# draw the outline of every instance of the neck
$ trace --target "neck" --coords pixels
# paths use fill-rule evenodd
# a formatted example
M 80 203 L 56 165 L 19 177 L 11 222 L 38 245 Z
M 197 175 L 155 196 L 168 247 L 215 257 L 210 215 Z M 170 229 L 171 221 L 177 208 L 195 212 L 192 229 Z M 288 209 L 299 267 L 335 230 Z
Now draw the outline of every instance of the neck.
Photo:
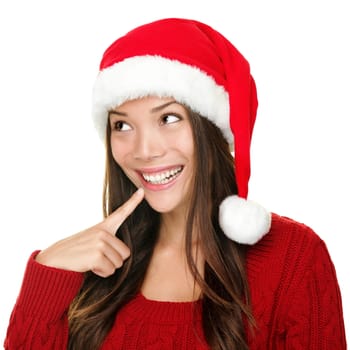
M 191 301 L 199 299 L 202 292 L 189 264 L 186 253 L 186 229 L 187 215 L 175 215 L 173 211 L 172 213 L 162 214 L 160 229 L 158 240 L 154 248 L 151 260 L 141 289 L 144 296 L 150 299 L 165 301 Z M 190 253 L 192 257 L 191 264 L 195 265 L 200 276 L 204 277 L 204 260 L 198 240 L 194 236 Z
M 162 215 L 158 243 L 165 246 L 174 246 L 183 247 L 185 246 L 186 226 L 187 218 L 187 214 L 183 213 L 184 212 L 178 213 L 170 212 L 172 213 L 167 213 Z

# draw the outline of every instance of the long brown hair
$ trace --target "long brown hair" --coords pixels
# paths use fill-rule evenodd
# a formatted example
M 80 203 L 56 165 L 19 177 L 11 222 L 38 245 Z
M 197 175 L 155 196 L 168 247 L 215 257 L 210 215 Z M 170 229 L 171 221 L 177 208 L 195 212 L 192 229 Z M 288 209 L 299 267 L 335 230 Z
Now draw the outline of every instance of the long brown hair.
M 203 328 L 206 339 L 212 350 L 247 349 L 244 321 L 254 325 L 254 321 L 250 308 L 249 292 L 245 269 L 245 248 L 227 238 L 223 233 L 218 223 L 218 206 L 226 196 L 238 193 L 234 174 L 233 161 L 229 146 L 219 129 L 208 120 L 189 110 L 190 119 L 192 126 L 195 149 L 195 174 L 193 184 L 193 191 L 186 229 L 186 256 L 191 271 L 202 290 L 203 316 Z M 69 309 L 69 349 L 73 350 L 90 348 L 98 349 L 113 325 L 116 315 L 121 308 L 137 294 L 141 287 L 156 242 L 160 224 L 160 216 L 144 200 L 117 231 L 116 235 L 130 247 L 132 253 L 130 258 L 109 278 L 102 278 L 90 272 L 86 273 L 83 286 Z M 136 189 L 113 159 L 109 142 L 111 130 L 108 122 L 106 137 L 106 165 L 103 203 L 105 216 L 112 212 L 128 199 Z M 192 252 L 192 234 L 194 226 L 198 231 L 205 263 L 204 277 L 199 274 Z

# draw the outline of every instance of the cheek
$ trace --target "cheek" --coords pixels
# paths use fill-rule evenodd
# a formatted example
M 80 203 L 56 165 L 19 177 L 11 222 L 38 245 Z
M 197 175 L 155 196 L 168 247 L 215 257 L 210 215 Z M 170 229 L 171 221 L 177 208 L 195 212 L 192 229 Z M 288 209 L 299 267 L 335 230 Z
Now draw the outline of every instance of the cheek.
M 110 142 L 111 146 L 111 150 L 113 158 L 117 164 L 118 163 L 121 167 L 123 163 L 123 159 L 125 159 L 126 151 L 127 151 L 125 147 L 118 142 L 112 139 L 111 140 Z
M 118 148 L 113 140 L 110 141 L 111 148 L 111 152 L 113 157 L 116 162 L 119 162 L 117 161 L 118 157 L 118 154 L 117 150 Z
M 182 142 L 182 148 L 184 153 L 192 160 L 193 160 L 194 156 L 194 143 L 193 136 L 191 130 L 188 130 L 186 134 L 181 138 Z
M 117 163 L 124 173 L 129 179 L 132 182 L 137 186 L 138 186 L 137 179 L 128 172 L 128 153 L 129 151 L 124 143 L 116 142 L 112 140 L 111 141 L 111 151 L 114 161 Z

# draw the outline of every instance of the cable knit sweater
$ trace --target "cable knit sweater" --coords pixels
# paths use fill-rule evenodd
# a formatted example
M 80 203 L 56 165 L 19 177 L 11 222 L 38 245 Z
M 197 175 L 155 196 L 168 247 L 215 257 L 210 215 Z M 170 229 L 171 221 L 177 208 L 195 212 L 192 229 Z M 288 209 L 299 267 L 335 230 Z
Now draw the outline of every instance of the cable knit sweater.
M 277 350 L 281 349 L 306 350 L 346 350 L 346 344 L 340 293 L 334 267 L 324 243 L 310 228 L 295 221 L 273 214 L 271 231 L 257 244 L 248 249 L 247 270 L 251 292 L 253 312 L 258 326 L 254 336 L 248 334 L 248 342 L 251 350 Z M 62 350 L 67 348 L 68 329 L 67 310 L 70 303 L 80 288 L 83 279 L 82 274 L 46 267 L 34 261 L 35 252 L 29 260 L 18 299 L 12 313 L 5 342 L 5 350 L 31 349 L 36 350 Z M 115 324 L 102 345 L 101 350 L 144 350 L 148 349 L 157 350 L 177 349 L 198 350 L 210 349 L 205 342 L 201 322 L 201 302 L 161 302 L 146 299 L 143 295 L 139 294 L 118 313 Z

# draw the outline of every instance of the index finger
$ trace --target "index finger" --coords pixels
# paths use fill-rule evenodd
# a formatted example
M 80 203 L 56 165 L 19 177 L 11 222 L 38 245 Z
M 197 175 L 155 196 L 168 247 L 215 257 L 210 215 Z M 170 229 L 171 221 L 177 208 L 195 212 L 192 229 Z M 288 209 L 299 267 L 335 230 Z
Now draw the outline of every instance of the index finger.
M 105 229 L 109 232 L 114 235 L 117 230 L 125 220 L 135 209 L 140 203 L 144 197 L 144 190 L 140 187 L 125 203 L 118 208 L 112 213 L 103 221 L 103 225 Z

